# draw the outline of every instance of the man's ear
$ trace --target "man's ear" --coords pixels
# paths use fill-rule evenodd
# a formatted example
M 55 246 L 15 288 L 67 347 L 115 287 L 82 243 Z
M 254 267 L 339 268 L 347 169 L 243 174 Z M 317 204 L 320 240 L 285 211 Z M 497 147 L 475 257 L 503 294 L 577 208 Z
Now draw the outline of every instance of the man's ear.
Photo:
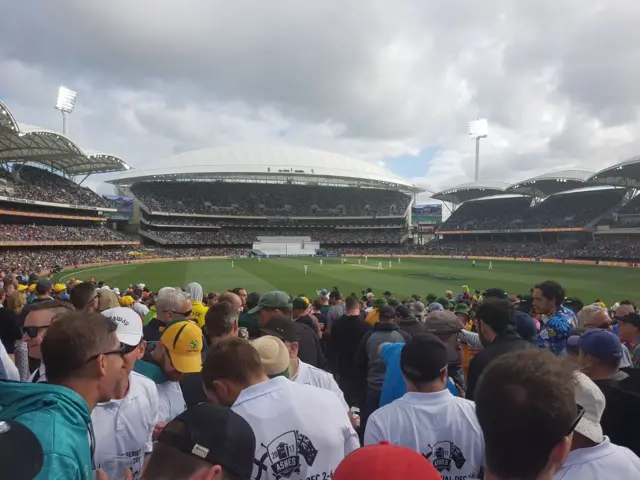
M 572 439 L 573 437 L 573 433 L 563 438 L 553 449 L 552 449 L 547 466 L 547 470 L 553 475 L 559 471 L 562 467 L 565 461 L 571 450 Z

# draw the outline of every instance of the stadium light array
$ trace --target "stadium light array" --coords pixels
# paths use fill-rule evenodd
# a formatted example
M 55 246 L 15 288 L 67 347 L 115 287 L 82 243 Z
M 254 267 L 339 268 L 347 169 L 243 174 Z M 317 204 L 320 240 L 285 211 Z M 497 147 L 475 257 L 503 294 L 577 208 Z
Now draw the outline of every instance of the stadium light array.
M 66 115 L 73 112 L 76 104 L 77 92 L 69 89 L 63 86 L 59 87 L 58 95 L 55 106 L 55 108 L 61 112 L 63 120 L 63 133 L 66 137 L 67 131 L 67 120 Z

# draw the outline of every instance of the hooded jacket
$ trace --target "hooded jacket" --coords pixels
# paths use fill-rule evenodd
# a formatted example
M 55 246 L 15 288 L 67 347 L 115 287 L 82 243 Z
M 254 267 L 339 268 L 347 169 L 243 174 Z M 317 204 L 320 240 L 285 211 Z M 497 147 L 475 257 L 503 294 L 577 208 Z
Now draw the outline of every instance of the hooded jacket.
M 16 420 L 31 429 L 41 443 L 44 454 L 44 464 L 36 480 L 93 480 L 91 448 L 90 444 L 91 414 L 85 400 L 74 391 L 66 387 L 44 383 L 25 383 L 2 381 L 0 385 L 0 420 Z

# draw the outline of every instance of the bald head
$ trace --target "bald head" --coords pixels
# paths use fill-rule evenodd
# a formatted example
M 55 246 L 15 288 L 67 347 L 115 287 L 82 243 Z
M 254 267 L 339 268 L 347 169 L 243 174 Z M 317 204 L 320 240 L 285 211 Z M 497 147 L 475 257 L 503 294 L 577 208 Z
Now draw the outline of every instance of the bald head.
M 583 308 L 578 315 L 578 322 L 579 326 L 588 329 L 597 329 L 595 328 L 605 329 L 609 327 L 612 322 L 606 309 L 596 305 L 590 305 Z
M 228 291 L 221 296 L 219 300 L 221 302 L 228 302 L 233 306 L 236 311 L 241 312 L 243 309 L 243 304 L 240 296 L 232 292 Z
M 631 305 L 627 304 L 623 304 L 623 305 L 618 306 L 615 311 L 615 317 L 620 318 L 621 318 L 629 314 L 634 312 L 634 307 Z

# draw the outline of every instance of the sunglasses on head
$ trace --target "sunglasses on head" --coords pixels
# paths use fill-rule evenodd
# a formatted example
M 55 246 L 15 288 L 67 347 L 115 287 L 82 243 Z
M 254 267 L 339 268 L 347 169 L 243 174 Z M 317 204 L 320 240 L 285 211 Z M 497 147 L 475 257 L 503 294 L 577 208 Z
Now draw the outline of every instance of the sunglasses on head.
M 23 336 L 25 335 L 31 338 L 35 338 L 37 337 L 40 330 L 43 329 L 49 328 L 49 326 L 26 326 L 28 327 L 23 326 L 22 328 L 21 326 L 21 332 Z

